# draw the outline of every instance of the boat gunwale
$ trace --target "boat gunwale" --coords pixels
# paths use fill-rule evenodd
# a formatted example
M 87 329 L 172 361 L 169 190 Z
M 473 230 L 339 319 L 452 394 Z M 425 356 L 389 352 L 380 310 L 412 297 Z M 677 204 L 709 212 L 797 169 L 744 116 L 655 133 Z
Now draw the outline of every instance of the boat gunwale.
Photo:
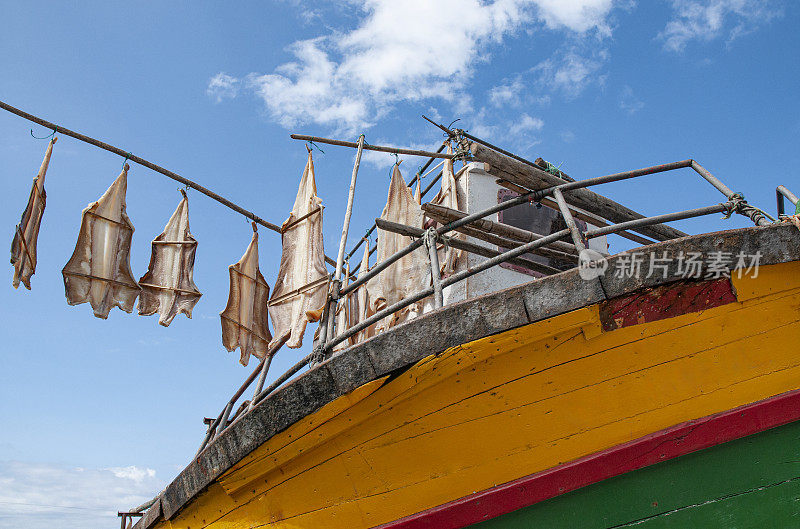
M 683 280 L 676 257 L 679 253 L 698 252 L 705 254 L 723 251 L 753 255 L 759 252 L 761 266 L 800 260 L 800 234 L 794 225 L 784 223 L 761 227 L 749 227 L 689 236 L 635 248 L 647 259 L 651 253 L 660 258 L 673 256 L 665 272 L 648 277 L 620 276 L 608 272 L 599 278 L 584 281 L 576 268 L 524 284 L 445 306 L 346 349 L 279 388 L 231 425 L 201 452 L 192 461 L 160 494 L 155 503 L 135 525 L 135 529 L 147 529 L 162 519 L 171 519 L 205 489 L 252 451 L 293 424 L 360 386 L 450 348 L 648 288 Z M 629 251 L 608 257 L 608 271 L 614 271 L 619 259 L 629 259 Z

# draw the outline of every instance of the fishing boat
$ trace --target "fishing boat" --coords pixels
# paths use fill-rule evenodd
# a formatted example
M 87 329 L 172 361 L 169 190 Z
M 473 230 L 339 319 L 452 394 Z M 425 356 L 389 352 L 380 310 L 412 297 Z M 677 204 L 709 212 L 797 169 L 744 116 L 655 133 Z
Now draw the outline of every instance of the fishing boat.
M 784 197 L 797 206 L 797 196 L 780 186 L 778 219 L 753 206 L 692 159 L 586 180 L 575 180 L 542 160 L 528 161 L 458 130 L 448 131 L 466 165 L 457 178 L 465 200 L 463 211 L 428 203 L 422 207 L 437 223 L 423 230 L 377 219 L 377 230 L 409 237 L 405 254 L 428 246 L 433 277 L 417 294 L 384 309 L 352 328 L 338 328 L 323 318 L 317 349 L 267 388 L 259 387 L 251 402 L 230 420 L 230 411 L 261 372 L 258 367 L 215 420 L 209 420 L 206 438 L 190 464 L 149 504 L 119 515 L 139 529 L 260 528 L 374 528 L 657 527 L 796 527 L 800 490 L 800 363 L 794 348 L 800 340 L 800 235 L 795 216 L 782 215 Z M 648 218 L 589 189 L 595 185 L 683 169 L 720 191 L 721 203 Z M 670 226 L 668 222 L 718 213 L 745 215 L 755 226 L 690 236 Z M 433 299 L 431 310 L 350 346 L 346 341 L 376 322 L 421 299 Z M 464 251 L 463 263 L 448 277 L 438 275 L 437 243 Z M 379 263 L 348 286 L 336 284 L 329 295 L 332 305 L 384 270 Z M 635 244 L 626 251 L 609 256 L 603 238 L 616 233 Z

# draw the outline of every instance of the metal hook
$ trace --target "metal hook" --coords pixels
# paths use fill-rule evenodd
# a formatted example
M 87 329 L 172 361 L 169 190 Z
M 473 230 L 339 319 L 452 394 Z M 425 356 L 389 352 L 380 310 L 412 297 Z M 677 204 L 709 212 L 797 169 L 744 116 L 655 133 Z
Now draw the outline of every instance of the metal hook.
M 399 159 L 399 153 L 395 152 L 393 153 L 389 153 L 394 156 L 395 156 L 395 165 L 397 165 L 399 166 L 402 161 L 402 160 Z
M 54 137 L 57 132 L 57 126 L 54 126 L 53 131 L 52 133 L 44 137 L 38 137 L 33 134 L 33 130 L 31 128 L 30 130 L 30 134 L 33 138 L 37 139 L 42 140 L 48 139 Z

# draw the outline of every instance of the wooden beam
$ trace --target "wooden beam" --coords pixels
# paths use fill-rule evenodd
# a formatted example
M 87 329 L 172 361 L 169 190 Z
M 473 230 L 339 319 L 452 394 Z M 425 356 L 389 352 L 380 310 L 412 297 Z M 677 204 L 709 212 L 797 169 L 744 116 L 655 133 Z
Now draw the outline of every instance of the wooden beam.
M 474 142 L 469 146 L 473 157 L 490 165 L 490 174 L 531 190 L 536 190 L 567 183 L 566 181 L 548 173 L 535 166 L 524 164 L 478 143 Z M 564 193 L 570 205 L 580 208 L 616 223 L 645 218 L 643 215 L 599 194 L 584 188 L 578 188 L 565 191 Z M 633 230 L 659 241 L 680 238 L 688 234 L 663 224 L 637 227 Z
M 501 237 L 525 243 L 540 239 L 545 236 L 510 225 L 485 219 L 479 219 L 468 225 L 471 227 L 486 233 L 495 234 Z M 467 216 L 467 213 L 436 204 L 426 203 L 421 206 L 428 216 L 443 224 L 459 220 Z M 559 250 L 559 253 L 573 254 L 572 257 L 576 257 L 578 253 L 574 245 L 566 242 L 558 241 L 550 244 L 550 248 Z
M 455 155 L 451 154 L 394 147 L 371 145 L 364 143 L 363 149 L 388 153 L 393 154 L 401 154 L 431 158 L 453 159 Z M 300 140 L 354 148 L 358 148 L 358 143 L 313 136 L 296 134 L 291 134 L 291 139 Z
M 468 252 L 484 257 L 491 258 L 501 254 L 502 252 L 486 247 L 466 241 L 446 236 L 441 236 L 445 243 L 453 248 L 459 249 Z M 410 237 L 419 238 L 424 235 L 425 230 L 377 218 L 376 225 L 379 229 Z M 556 274 L 563 271 L 522 257 L 518 257 L 507 260 L 507 262 L 530 270 L 548 275 Z

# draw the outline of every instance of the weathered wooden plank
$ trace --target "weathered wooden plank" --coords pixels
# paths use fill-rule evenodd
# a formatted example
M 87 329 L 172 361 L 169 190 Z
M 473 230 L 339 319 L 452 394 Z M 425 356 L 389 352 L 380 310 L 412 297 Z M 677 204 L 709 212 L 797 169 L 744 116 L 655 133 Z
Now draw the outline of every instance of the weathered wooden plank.
M 471 154 L 478 160 L 490 164 L 489 173 L 531 190 L 536 190 L 566 183 L 567 182 L 538 168 L 521 163 L 475 142 L 470 145 Z M 616 223 L 643 218 L 643 215 L 612 200 L 587 189 L 580 188 L 566 191 L 565 195 L 571 205 L 581 208 Z M 665 225 L 654 225 L 636 228 L 635 231 L 659 241 L 683 237 L 688 234 Z
M 502 223 L 489 220 L 485 219 L 478 219 L 469 225 L 475 229 L 509 239 L 525 243 L 540 239 L 546 236 L 540 234 Z M 467 213 L 431 203 L 422 204 L 422 208 L 428 216 L 442 223 L 446 223 L 461 219 L 467 216 Z M 547 245 L 553 249 L 559 250 L 559 253 L 563 255 L 565 253 L 577 256 L 578 252 L 573 244 L 561 241 L 556 241 Z

